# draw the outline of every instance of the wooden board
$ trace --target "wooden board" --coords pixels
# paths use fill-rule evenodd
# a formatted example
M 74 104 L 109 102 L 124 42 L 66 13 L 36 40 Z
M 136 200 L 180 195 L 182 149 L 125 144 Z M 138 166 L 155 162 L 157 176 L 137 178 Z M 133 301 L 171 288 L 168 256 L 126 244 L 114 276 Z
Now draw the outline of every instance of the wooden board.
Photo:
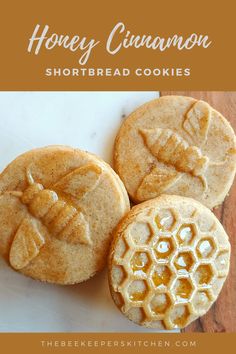
M 187 327 L 184 331 L 187 332 L 236 332 L 236 212 L 236 184 L 235 182 L 230 191 L 229 195 L 221 206 L 214 210 L 215 214 L 221 222 L 229 235 L 232 248 L 230 272 L 222 291 L 218 299 L 207 314 Z M 236 92 L 215 92 L 193 91 L 180 91 L 176 92 L 172 91 L 162 91 L 160 96 L 169 95 L 186 95 L 205 100 L 217 110 L 221 112 L 230 122 L 236 132 Z

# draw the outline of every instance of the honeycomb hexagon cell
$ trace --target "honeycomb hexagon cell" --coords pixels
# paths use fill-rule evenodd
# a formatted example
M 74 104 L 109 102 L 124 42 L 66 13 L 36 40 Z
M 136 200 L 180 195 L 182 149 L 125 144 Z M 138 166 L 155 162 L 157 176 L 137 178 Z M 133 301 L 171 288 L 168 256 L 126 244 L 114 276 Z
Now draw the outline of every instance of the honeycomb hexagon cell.
M 138 301 L 143 301 L 145 298 L 148 292 L 148 288 L 147 284 L 145 280 L 135 280 L 131 282 L 128 288 L 128 293 L 130 300 L 135 302 Z
M 163 209 L 159 211 L 155 218 L 155 220 L 157 227 L 159 230 L 164 232 L 166 231 L 170 231 L 172 230 L 175 223 L 176 219 L 172 211 L 168 209 Z
M 131 238 L 135 244 L 139 245 L 143 245 L 147 244 L 150 240 L 152 236 L 152 232 L 151 228 L 149 224 L 145 222 L 139 222 L 131 226 L 130 230 L 130 234 Z
M 177 238 L 179 245 L 184 246 L 190 245 L 196 235 L 196 228 L 194 224 L 182 224 L 177 233 Z
M 119 265 L 114 265 L 112 266 L 111 275 L 113 284 L 117 284 L 115 285 L 117 286 L 121 285 L 124 280 L 126 276 L 125 270 L 124 270 L 123 266 Z
M 114 302 L 115 302 L 118 308 L 121 308 L 124 304 L 124 300 L 122 296 L 119 292 L 114 292 L 113 295 Z
M 166 293 L 162 293 L 158 294 L 155 294 L 150 303 L 150 307 L 152 312 L 156 315 L 160 315 L 165 313 L 168 308 L 170 307 L 171 303 L 171 301 L 169 295 Z
M 135 252 L 133 256 L 130 261 L 131 268 L 134 274 L 139 276 L 146 275 L 151 263 L 150 257 L 147 252 Z
M 212 237 L 205 237 L 199 241 L 197 245 L 197 254 L 199 258 L 208 258 L 212 257 L 212 256 L 216 249 L 216 246 L 214 241 Z
M 156 246 L 155 247 L 155 252 L 157 259 L 162 260 L 168 260 L 171 256 L 175 249 L 173 241 L 171 238 L 164 237 L 160 237 L 157 242 Z
M 217 297 L 219 294 L 221 290 L 225 280 L 225 277 L 217 277 L 217 279 L 216 277 L 212 283 L 211 289 L 214 296 L 215 297 Z
M 197 313 L 198 312 L 200 308 L 201 313 L 204 313 L 208 308 L 211 304 L 211 299 L 207 291 L 203 290 L 199 290 L 201 291 L 197 291 L 193 298 L 193 300 L 192 302 L 194 307 Z
M 193 290 L 193 286 L 191 282 L 188 278 L 180 278 L 176 280 L 176 281 L 173 288 L 173 292 L 176 298 L 176 300 L 180 302 L 183 301 L 189 300 L 191 296 L 194 289 Z
M 145 325 L 147 326 L 145 327 L 157 328 L 155 329 L 160 330 L 162 331 L 166 329 L 166 327 L 163 321 L 164 320 L 153 320 L 151 321 L 146 321 Z
M 189 309 L 187 305 L 177 305 L 172 308 L 170 314 L 169 313 L 170 319 L 171 323 L 172 321 L 173 327 L 182 328 L 187 324 L 190 316 L 190 312 Z
M 202 264 L 200 265 L 199 265 L 194 274 L 194 277 L 197 284 L 201 286 L 208 285 L 211 281 L 214 274 L 212 268 L 210 264 Z
M 194 264 L 194 258 L 192 252 L 188 251 L 189 252 L 185 251 L 187 252 L 179 252 L 176 257 L 174 261 L 175 268 L 179 271 L 182 272 L 189 272 L 192 267 Z
M 142 323 L 145 319 L 145 313 L 142 307 L 131 307 L 127 312 L 127 317 L 132 321 L 136 323 Z
M 168 266 L 164 265 L 157 265 L 154 270 L 153 274 L 152 275 L 152 280 L 154 284 L 155 287 L 166 286 L 168 286 L 171 279 L 172 274 L 170 269 Z
M 124 237 L 122 237 L 118 239 L 116 246 L 116 257 L 119 258 L 123 258 L 125 254 L 128 249 L 128 246 L 126 241 Z
M 222 276 L 226 275 L 228 270 L 230 258 L 230 253 L 227 251 L 220 251 L 215 260 L 215 265 L 218 272 L 220 276 Z

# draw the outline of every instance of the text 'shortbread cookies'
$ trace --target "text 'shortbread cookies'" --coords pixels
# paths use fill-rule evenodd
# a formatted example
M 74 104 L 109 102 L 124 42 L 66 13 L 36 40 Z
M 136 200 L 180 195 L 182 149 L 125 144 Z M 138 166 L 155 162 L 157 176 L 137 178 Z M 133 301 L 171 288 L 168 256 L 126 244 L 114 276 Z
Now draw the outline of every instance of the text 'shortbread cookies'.
M 158 196 L 163 193 L 180 195 L 195 198 L 210 208 L 217 206 L 223 201 L 231 186 L 234 178 L 236 167 L 236 144 L 235 135 L 228 121 L 218 112 L 211 107 L 206 102 L 187 97 L 175 96 L 166 96 L 141 106 L 126 119 L 121 128 L 116 139 L 114 154 L 115 169 L 123 181 L 132 199 L 136 202 L 141 202 Z
M 119 178 L 107 164 L 95 156 L 86 152 L 62 146 L 52 146 L 30 151 L 18 157 L 6 168 L 0 176 L 0 252 L 14 269 L 39 280 L 63 284 L 71 284 L 83 281 L 91 277 L 104 266 L 113 230 L 120 220 L 129 209 L 129 203 L 127 194 L 123 185 Z
M 116 305 L 130 320 L 147 327 L 163 329 L 183 328 L 191 322 L 206 313 L 218 296 L 229 271 L 230 257 L 230 245 L 228 237 L 219 221 L 210 210 L 198 202 L 190 198 L 171 195 L 163 195 L 138 205 L 130 211 L 117 227 L 111 247 L 109 263 L 109 283 L 112 296 Z

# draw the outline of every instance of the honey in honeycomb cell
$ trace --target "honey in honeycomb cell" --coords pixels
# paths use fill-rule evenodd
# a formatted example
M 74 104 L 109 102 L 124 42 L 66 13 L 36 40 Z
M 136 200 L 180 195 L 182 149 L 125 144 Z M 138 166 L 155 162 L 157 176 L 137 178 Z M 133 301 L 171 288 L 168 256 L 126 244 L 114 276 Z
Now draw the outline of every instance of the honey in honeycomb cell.
M 178 278 L 175 284 L 173 290 L 177 301 L 183 301 L 188 300 L 191 296 L 193 289 L 192 285 L 190 280 L 186 278 L 180 278 L 179 280 Z
M 141 276 L 146 274 L 150 265 L 150 259 L 148 253 L 144 252 L 136 252 L 133 256 L 130 262 L 131 267 L 135 275 L 139 275 Z
M 173 242 L 171 238 L 165 238 L 163 237 L 158 240 L 158 241 L 155 248 L 155 252 L 158 259 L 168 259 L 171 255 L 174 250 L 174 247 Z
M 204 285 L 208 285 L 210 282 L 213 276 L 213 272 L 211 266 L 208 264 L 201 264 L 197 269 L 194 275 L 195 279 L 197 283 L 198 284 L 202 286 Z
M 134 280 L 130 285 L 128 289 L 128 291 L 129 297 L 131 301 L 140 301 L 144 300 L 145 296 L 147 295 L 148 289 L 147 285 L 145 280 Z
M 156 287 L 163 286 L 168 286 L 169 283 L 171 278 L 172 273 L 171 272 L 168 266 L 164 265 L 157 265 L 153 273 L 152 278 L 153 282 Z
M 180 252 L 176 257 L 174 263 L 176 269 L 182 271 L 189 272 L 194 263 L 194 259 L 192 253 L 190 252 Z
M 171 304 L 171 302 L 168 294 L 165 293 L 155 294 L 151 301 L 150 306 L 152 311 L 157 315 L 165 313 L 167 309 L 168 309 Z
M 178 305 L 180 306 L 175 306 L 172 310 L 170 315 L 170 319 L 174 325 L 174 327 L 176 327 L 181 328 L 185 326 L 188 321 L 190 314 L 189 310 L 187 305 Z
M 195 235 L 196 234 L 194 225 L 192 224 L 183 224 L 179 229 L 177 233 L 177 235 L 178 243 L 182 246 L 191 244 L 192 241 Z
M 200 240 L 197 246 L 197 254 L 199 258 L 207 258 L 211 257 L 215 249 L 215 245 L 213 239 L 209 237 L 210 238 L 204 238 Z
M 156 215 L 155 220 L 157 227 L 160 231 L 170 231 L 172 228 L 175 222 L 175 217 L 171 211 L 167 209 L 163 209 L 165 210 L 158 211 L 160 212 Z

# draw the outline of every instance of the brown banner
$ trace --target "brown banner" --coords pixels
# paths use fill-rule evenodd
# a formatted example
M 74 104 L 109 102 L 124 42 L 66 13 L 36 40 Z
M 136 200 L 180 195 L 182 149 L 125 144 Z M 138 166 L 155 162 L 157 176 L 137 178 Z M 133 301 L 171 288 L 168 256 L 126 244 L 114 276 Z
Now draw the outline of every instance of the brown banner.
M 233 27 L 235 20 L 234 0 L 221 2 L 200 0 L 194 3 L 187 0 L 169 2 L 154 0 L 149 0 L 142 2 L 121 0 L 117 2 L 107 1 L 86 1 L 70 0 L 63 2 L 42 0 L 38 2 L 24 0 L 16 2 L 6 1 L 1 4 L 1 43 L 0 90 L 147 90 L 160 89 L 231 90 L 235 89 L 234 71 L 235 67 L 234 45 L 235 41 Z
M 1 348 L 1 352 L 5 354 L 26 353 L 24 354 L 32 353 L 37 354 L 46 353 L 73 353 L 77 352 L 86 353 L 127 353 L 131 354 L 136 353 L 157 353 L 205 354 L 212 353 L 216 354 L 224 352 L 230 354 L 235 352 L 235 334 L 171 334 L 173 333 L 165 334 L 121 333 L 117 334 L 109 333 L 92 333 L 78 334 L 58 333 L 54 334 L 44 333 L 38 334 L 0 334 Z

